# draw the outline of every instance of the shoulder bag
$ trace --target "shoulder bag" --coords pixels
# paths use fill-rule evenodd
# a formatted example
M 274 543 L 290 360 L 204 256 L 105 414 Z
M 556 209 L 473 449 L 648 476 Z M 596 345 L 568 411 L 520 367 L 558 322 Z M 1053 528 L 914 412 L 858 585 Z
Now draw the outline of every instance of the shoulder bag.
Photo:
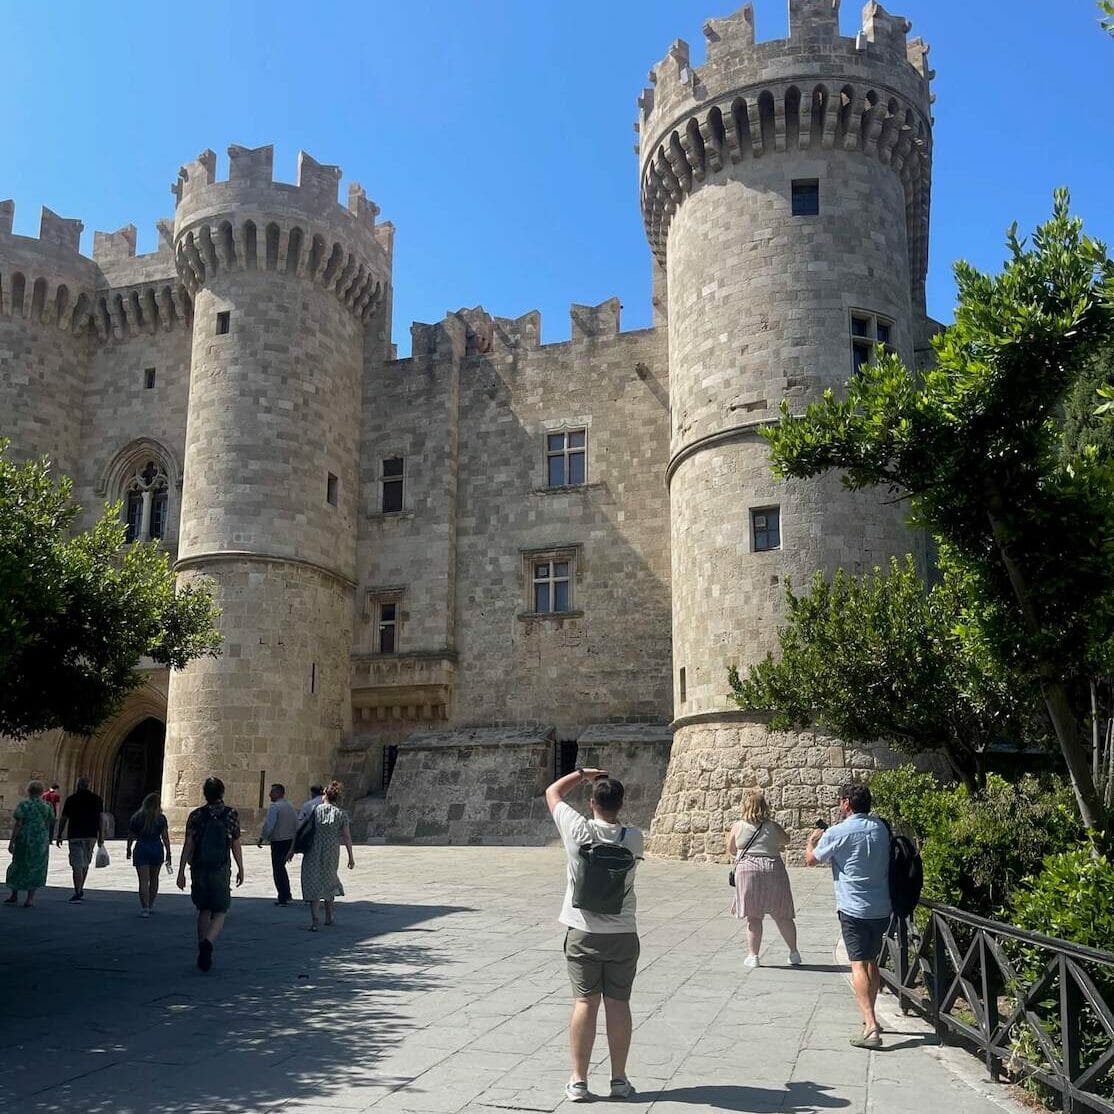
M 750 847 L 757 838 L 765 824 L 763 820 L 756 828 L 744 846 L 742 850 L 737 853 L 735 860 L 729 869 L 729 886 L 734 887 L 736 883 L 735 878 L 735 874 L 738 863 L 746 854 Z

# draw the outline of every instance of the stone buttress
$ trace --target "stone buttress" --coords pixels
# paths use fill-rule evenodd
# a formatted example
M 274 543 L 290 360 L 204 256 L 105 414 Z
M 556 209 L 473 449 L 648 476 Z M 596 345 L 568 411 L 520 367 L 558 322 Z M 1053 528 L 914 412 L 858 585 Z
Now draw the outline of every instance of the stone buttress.
M 654 69 L 640 103 L 640 185 L 646 230 L 659 270 L 657 298 L 664 303 L 669 338 L 671 438 L 668 479 L 671 521 L 675 738 L 650 845 L 659 854 L 689 857 L 718 856 L 746 785 L 762 785 L 787 826 L 801 831 L 832 805 L 832 786 L 881 758 L 811 734 L 772 734 L 729 700 L 728 666 L 744 669 L 774 650 L 787 579 L 801 588 L 817 570 L 860 572 L 916 547 L 899 509 L 872 492 L 848 494 L 835 476 L 788 485 L 774 479 L 759 429 L 775 419 L 783 399 L 794 412 L 849 379 L 855 358 L 872 358 L 875 340 L 886 343 L 911 365 L 926 332 L 924 301 L 929 199 L 931 124 L 926 45 L 906 39 L 909 23 L 868 2 L 857 37 L 840 36 L 837 0 L 789 0 L 790 38 L 756 44 L 751 6 L 706 24 L 707 62 L 694 68 L 680 39 Z

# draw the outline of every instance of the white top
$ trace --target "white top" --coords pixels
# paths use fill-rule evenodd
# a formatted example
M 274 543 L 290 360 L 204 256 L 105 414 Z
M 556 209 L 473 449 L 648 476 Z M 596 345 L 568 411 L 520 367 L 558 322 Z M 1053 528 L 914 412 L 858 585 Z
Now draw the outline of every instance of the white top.
M 572 905 L 574 886 L 578 873 L 584 869 L 579 852 L 581 846 L 595 842 L 619 843 L 624 825 L 586 818 L 563 800 L 554 811 L 553 816 L 567 854 L 567 884 L 559 922 L 568 927 L 591 933 L 637 933 L 634 882 L 637 866 L 627 875 L 628 886 L 620 914 L 601 914 L 576 908 Z M 628 826 L 622 842 L 640 860 L 644 854 L 644 841 L 642 831 Z
M 266 841 L 277 842 L 294 839 L 298 824 L 297 815 L 293 805 L 285 798 L 281 798 L 270 804 L 259 839 Z
M 788 835 L 780 825 L 771 820 L 766 820 L 758 836 L 750 846 L 747 852 L 748 856 L 776 858 L 786 849 L 790 841 Z M 755 830 L 756 826 L 744 820 L 740 820 L 733 828 L 737 854 L 741 852 Z

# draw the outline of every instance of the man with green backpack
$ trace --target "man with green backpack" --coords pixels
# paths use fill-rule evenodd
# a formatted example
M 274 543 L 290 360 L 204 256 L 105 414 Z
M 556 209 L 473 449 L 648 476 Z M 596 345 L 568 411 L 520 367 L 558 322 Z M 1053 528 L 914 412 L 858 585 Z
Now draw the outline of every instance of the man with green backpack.
M 644 843 L 641 831 L 618 822 L 624 796 L 623 784 L 601 769 L 579 769 L 553 782 L 546 791 L 547 802 L 567 855 L 567 887 L 559 920 L 566 928 L 564 951 L 574 999 L 570 1028 L 572 1075 L 564 1090 L 570 1101 L 588 1101 L 593 1097 L 588 1089 L 587 1076 L 601 998 L 604 1006 L 611 1067 L 610 1098 L 626 1098 L 635 1092 L 625 1073 L 633 1025 L 629 1002 L 639 954 L 634 883 L 637 861 L 643 857 Z M 565 802 L 564 797 L 579 784 L 590 784 L 590 820 Z

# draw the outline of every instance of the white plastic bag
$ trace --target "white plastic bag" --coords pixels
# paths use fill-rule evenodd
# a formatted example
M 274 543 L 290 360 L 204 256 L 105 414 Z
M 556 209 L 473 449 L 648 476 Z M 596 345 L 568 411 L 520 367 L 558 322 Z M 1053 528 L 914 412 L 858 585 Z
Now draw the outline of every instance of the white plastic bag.
M 98 846 L 95 855 L 95 868 L 101 868 L 110 866 L 110 857 L 107 849 L 103 844 Z

